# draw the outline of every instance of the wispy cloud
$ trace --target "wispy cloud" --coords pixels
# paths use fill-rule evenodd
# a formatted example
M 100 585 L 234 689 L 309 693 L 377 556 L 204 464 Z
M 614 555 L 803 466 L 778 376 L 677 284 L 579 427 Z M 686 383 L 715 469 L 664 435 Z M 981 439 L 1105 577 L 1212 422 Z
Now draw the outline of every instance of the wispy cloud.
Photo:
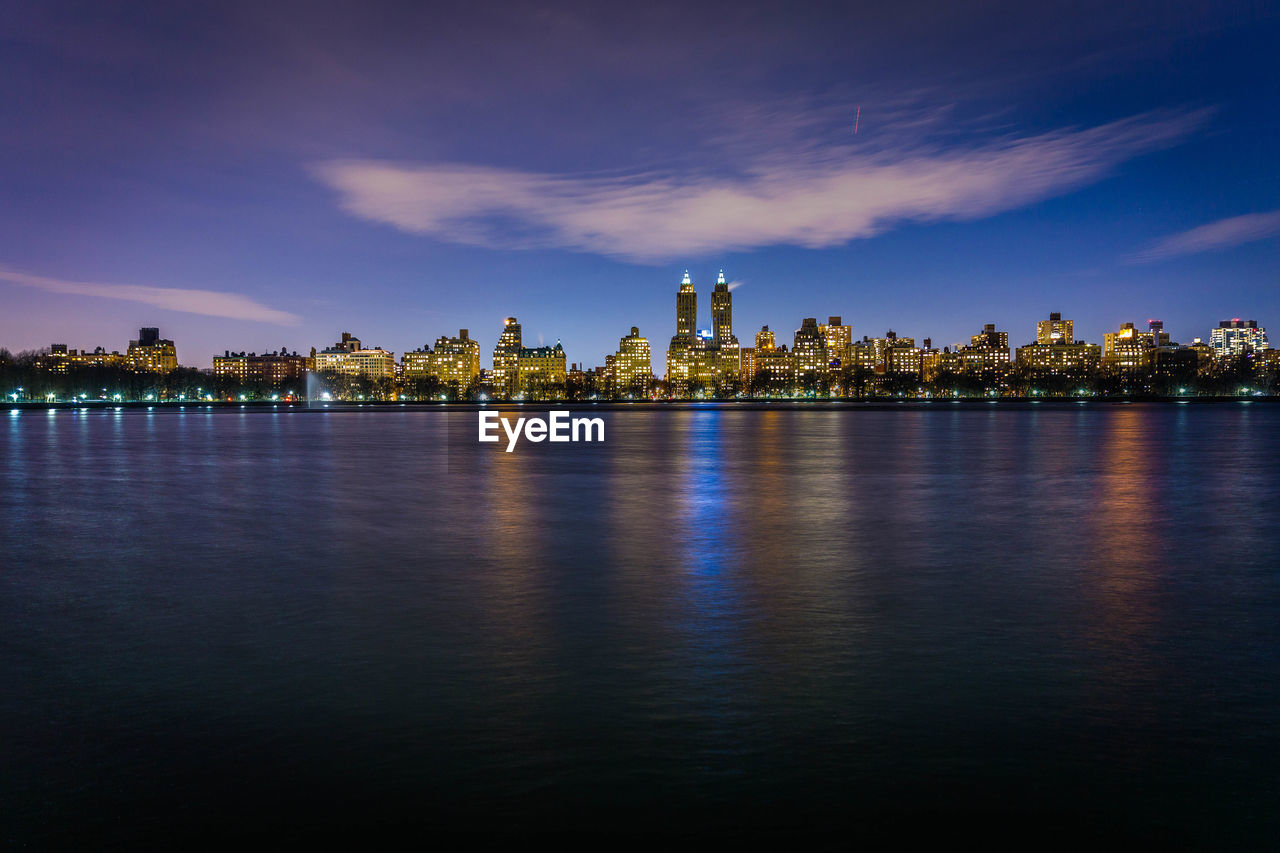
M 1280 233 L 1280 210 L 1270 212 L 1244 215 L 1224 219 L 1164 237 L 1142 250 L 1131 255 L 1129 261 L 1136 263 L 1148 263 L 1184 255 L 1232 247 L 1267 238 Z
M 196 289 L 183 289 L 124 284 L 114 284 L 65 280 L 0 269 L 0 281 L 52 292 L 136 302 L 162 309 L 218 317 L 289 326 L 299 325 L 302 319 L 294 314 L 265 306 L 243 295 Z
M 853 143 L 756 157 L 732 174 L 668 174 L 558 175 L 453 163 L 417 164 L 372 160 L 328 161 L 315 166 L 315 174 L 338 193 L 341 206 L 356 217 L 455 243 L 498 248 L 562 248 L 642 262 L 657 262 L 683 256 L 784 244 L 815 248 L 831 247 L 882 233 L 899 223 L 978 219 L 1068 192 L 1103 178 L 1129 158 L 1180 142 L 1202 122 L 1208 113 L 1198 112 L 1136 116 L 1091 128 L 1062 130 L 1024 137 L 1003 136 L 967 144 L 900 144 L 861 148 Z

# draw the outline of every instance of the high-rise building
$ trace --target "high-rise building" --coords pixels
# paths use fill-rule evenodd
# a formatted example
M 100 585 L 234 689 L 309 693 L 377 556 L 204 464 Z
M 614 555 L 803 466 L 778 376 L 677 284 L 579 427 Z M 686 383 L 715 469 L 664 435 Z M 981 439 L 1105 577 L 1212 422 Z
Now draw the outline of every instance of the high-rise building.
M 984 324 L 983 331 L 972 336 L 969 345 L 956 347 L 952 352 L 943 352 L 938 364 L 939 370 L 962 375 L 983 377 L 994 380 L 1007 373 L 1011 366 L 1007 332 L 997 331 L 993 323 Z
M 554 346 L 526 347 L 522 346 L 522 329 L 516 317 L 505 318 L 503 330 L 493 351 L 493 368 L 491 384 L 495 394 L 509 398 L 528 392 L 536 396 L 555 395 L 563 392 L 567 379 L 567 360 L 562 344 L 558 341 Z
M 734 382 L 739 378 L 740 360 L 738 341 L 732 332 L 732 296 L 721 272 L 712 296 L 713 329 L 697 330 L 696 295 L 689 274 L 686 270 L 677 295 L 677 330 L 670 342 L 667 353 L 667 380 L 675 394 L 685 394 L 697 389 Z
M 1235 319 L 1220 321 L 1218 328 L 1212 330 L 1209 343 L 1218 358 L 1240 355 L 1247 352 L 1269 349 L 1269 345 L 1265 329 L 1259 327 L 1256 320 Z
M 842 358 L 846 349 L 852 342 L 852 331 L 851 326 L 841 324 L 841 316 L 830 316 L 827 323 L 819 325 L 819 330 L 824 340 L 827 353 L 833 358 Z
M 829 360 L 825 339 L 818 326 L 816 318 L 803 318 L 801 327 L 794 333 L 792 353 L 797 374 L 802 380 L 811 381 L 826 374 Z
M 680 337 L 688 337 L 696 335 L 697 327 L 697 296 L 688 271 L 686 269 L 677 296 L 677 328 L 676 335 Z
M 1148 330 L 1145 334 L 1148 336 L 1153 347 L 1161 347 L 1172 346 L 1171 342 L 1170 335 L 1164 331 L 1164 325 L 1162 320 L 1154 319 L 1148 319 Z
M 1152 343 L 1153 336 L 1158 337 L 1159 332 L 1151 333 L 1140 333 L 1132 322 L 1122 324 L 1119 331 L 1105 333 L 1102 354 L 1102 364 L 1111 371 L 1126 373 L 1140 372 L 1148 368 L 1152 363 L 1155 347 Z
M 732 314 L 732 296 L 722 269 L 718 275 L 711 298 L 712 314 L 712 354 L 714 374 L 713 382 L 721 383 L 737 377 L 740 369 L 739 341 L 733 333 Z
M 791 391 L 796 378 L 796 362 L 786 345 L 763 348 L 757 347 L 755 355 L 755 380 L 765 379 L 774 390 Z
M 178 367 L 176 348 L 172 340 L 159 338 L 159 328 L 147 327 L 139 330 L 139 339 L 130 341 L 127 353 L 127 360 L 133 369 L 140 372 L 166 373 Z
M 606 364 L 607 375 L 611 377 L 613 386 L 612 392 L 619 395 L 638 396 L 647 396 L 652 383 L 651 347 L 648 340 L 640 335 L 638 327 L 632 326 L 629 335 L 620 339 L 618 351 L 612 358 L 612 364 Z
M 1037 322 L 1036 344 L 1041 345 L 1068 344 L 1074 343 L 1073 328 L 1073 320 L 1061 320 L 1061 314 L 1057 312 L 1052 312 L 1047 320 Z
M 504 326 L 493 351 L 493 363 L 492 382 L 494 390 L 499 396 L 510 397 L 519 392 L 519 380 L 517 368 L 522 344 L 522 335 L 521 326 L 515 317 L 509 317 L 504 320 Z
M 1006 352 L 1006 361 L 1008 360 L 1007 353 L 1009 347 L 1008 340 L 1008 333 L 997 331 L 993 322 L 984 325 L 983 331 L 971 337 L 970 346 L 997 349 L 1003 348 Z
M 732 297 L 722 269 L 718 275 L 711 299 L 713 339 L 720 344 L 730 341 L 736 346 L 738 340 L 733 336 L 732 319 Z
M 437 339 L 434 351 L 428 346 L 402 355 L 402 368 L 404 379 L 409 380 L 432 376 L 445 384 L 455 383 L 460 389 L 465 389 L 478 379 L 480 371 L 480 347 L 478 341 L 469 337 L 468 329 L 461 329 L 457 337 L 442 336 Z
M 455 383 L 464 390 L 478 379 L 480 371 L 480 345 L 478 341 L 470 338 L 468 329 L 460 329 L 457 337 L 440 336 L 436 341 L 433 366 L 439 379 L 446 384 Z

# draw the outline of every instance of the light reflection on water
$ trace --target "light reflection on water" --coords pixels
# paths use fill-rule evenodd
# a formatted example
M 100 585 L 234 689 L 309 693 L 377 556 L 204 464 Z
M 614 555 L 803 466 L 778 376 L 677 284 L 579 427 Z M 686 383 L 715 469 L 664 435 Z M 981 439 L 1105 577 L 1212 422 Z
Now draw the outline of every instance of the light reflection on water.
M 0 530 L 4 547 L 2 622 L 5 732 L 4 821 L 15 841 L 89 830 L 140 840 L 165 831 L 226 831 L 228 812 L 246 829 L 296 820 L 323 832 L 388 821 L 479 819 L 488 830 L 697 827 L 720 833 L 799 827 L 877 833 L 930 816 L 977 827 L 1082 826 L 1157 838 L 1251 842 L 1275 830 L 1280 583 L 1273 541 L 1280 524 L 1279 409 L 1260 406 L 1043 406 L 1021 408 L 952 406 L 888 411 L 690 409 L 609 413 L 605 447 L 525 446 L 513 454 L 473 443 L 474 414 L 434 412 L 72 411 L 10 415 L 0 427 Z

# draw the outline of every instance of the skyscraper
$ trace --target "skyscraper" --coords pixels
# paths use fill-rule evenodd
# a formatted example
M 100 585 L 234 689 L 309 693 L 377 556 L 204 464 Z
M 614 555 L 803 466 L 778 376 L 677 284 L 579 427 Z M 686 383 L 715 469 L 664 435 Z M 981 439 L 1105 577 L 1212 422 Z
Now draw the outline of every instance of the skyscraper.
M 732 296 L 725 279 L 722 269 L 718 276 L 711 299 L 713 340 L 722 345 L 731 340 L 736 347 L 737 339 L 733 336 L 732 323 Z
M 677 328 L 667 351 L 667 378 L 676 393 L 682 394 L 738 381 L 740 368 L 739 344 L 732 332 L 732 297 L 722 271 L 719 276 L 712 297 L 713 330 L 700 332 L 697 328 L 697 297 L 689 274 L 686 270 L 677 295 Z
M 638 328 L 633 326 L 628 336 L 621 338 L 616 355 L 611 357 L 612 363 L 607 365 L 613 386 L 612 393 L 631 396 L 637 395 L 644 396 L 648 394 L 652 378 L 651 354 L 649 341 L 640 335 Z
M 686 269 L 677 296 L 677 336 L 690 337 L 696 335 L 697 323 L 697 299 L 696 292 L 692 284 L 689 272 Z

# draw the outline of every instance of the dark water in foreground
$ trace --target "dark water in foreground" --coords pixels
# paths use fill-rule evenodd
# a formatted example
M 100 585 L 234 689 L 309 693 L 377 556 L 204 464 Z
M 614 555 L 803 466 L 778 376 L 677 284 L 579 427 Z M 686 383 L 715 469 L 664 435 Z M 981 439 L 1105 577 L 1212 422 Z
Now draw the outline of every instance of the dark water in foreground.
M 1280 406 L 1224 405 L 938 407 L 906 411 L 744 411 L 709 409 L 609 413 L 605 448 L 565 445 L 509 455 L 475 443 L 472 412 L 21 412 L 0 420 L 0 822 L 8 842 L 380 837 L 409 827 L 424 841 L 442 832 L 616 834 L 757 839 L 818 830 L 832 840 L 901 839 L 925 832 L 1041 845 L 1098 836 L 1247 849 L 1271 845 L 1280 826 Z

